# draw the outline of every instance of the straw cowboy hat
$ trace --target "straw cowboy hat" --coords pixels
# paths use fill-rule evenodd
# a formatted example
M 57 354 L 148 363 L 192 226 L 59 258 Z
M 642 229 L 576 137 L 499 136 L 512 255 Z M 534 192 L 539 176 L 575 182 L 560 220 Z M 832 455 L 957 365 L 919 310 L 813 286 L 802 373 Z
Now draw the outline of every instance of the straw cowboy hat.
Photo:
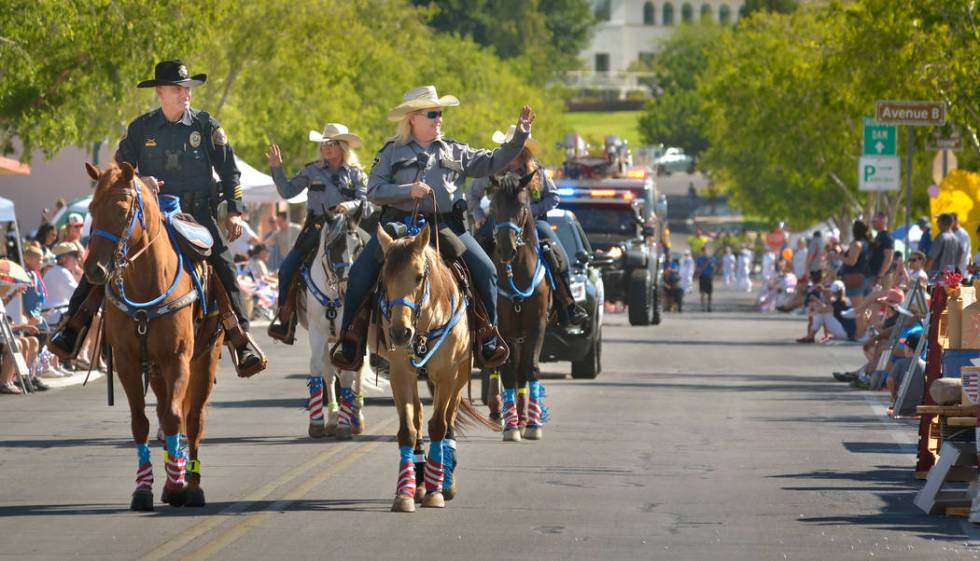
M 439 97 L 434 86 L 430 85 L 412 89 L 406 92 L 403 97 L 403 102 L 390 111 L 388 117 L 390 121 L 398 121 L 406 115 L 412 112 L 424 109 L 459 106 L 459 101 L 455 96 L 447 95 Z
M 167 85 L 176 85 L 190 88 L 204 84 L 207 79 L 207 74 L 202 74 L 190 75 L 185 64 L 179 59 L 162 61 L 156 65 L 154 79 L 140 82 L 137 87 L 144 88 Z
M 494 132 L 491 138 L 493 142 L 502 145 L 512 140 L 517 129 L 516 125 L 510 125 L 506 134 L 499 130 Z M 541 152 L 541 145 L 535 140 L 534 140 L 529 133 L 525 146 L 534 156 Z
M 54 246 L 53 251 L 56 258 L 59 258 L 65 255 L 72 254 L 79 254 L 79 247 L 71 242 L 60 242 Z
M 328 123 L 322 133 L 310 130 L 309 135 L 309 140 L 314 142 L 321 143 L 331 141 L 341 141 L 345 142 L 352 148 L 358 148 L 361 144 L 361 138 L 354 134 L 349 133 L 348 127 L 342 124 L 336 123 Z

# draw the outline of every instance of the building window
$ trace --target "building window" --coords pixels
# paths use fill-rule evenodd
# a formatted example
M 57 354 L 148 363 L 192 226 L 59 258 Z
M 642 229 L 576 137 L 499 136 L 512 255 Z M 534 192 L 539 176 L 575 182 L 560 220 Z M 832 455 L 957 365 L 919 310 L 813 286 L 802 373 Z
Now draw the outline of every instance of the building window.
M 643 23 L 648 26 L 655 25 L 655 8 L 653 2 L 648 2 L 644 3 L 643 10 Z
M 638 52 L 638 60 L 643 69 L 649 69 L 653 66 L 656 56 L 656 54 L 652 52 Z
M 662 24 L 665 26 L 669 26 L 673 25 L 674 21 L 674 11 L 672 3 L 668 2 L 663 5 L 663 11 Z
M 608 53 L 596 53 L 595 58 L 595 72 L 609 72 L 610 68 L 610 57 Z
M 713 14 L 712 13 L 711 6 L 707 4 L 702 4 L 700 12 L 700 16 L 702 20 L 707 19 L 711 19 Z
M 595 5 L 594 14 L 597 21 L 601 22 L 610 20 L 611 16 L 611 0 L 598 0 Z
M 730 23 L 731 19 L 731 13 L 730 9 L 727 5 L 723 4 L 719 10 L 719 20 L 722 24 L 726 24 Z
M 693 21 L 693 10 L 692 6 L 688 3 L 684 3 L 682 6 L 682 21 L 689 23 Z

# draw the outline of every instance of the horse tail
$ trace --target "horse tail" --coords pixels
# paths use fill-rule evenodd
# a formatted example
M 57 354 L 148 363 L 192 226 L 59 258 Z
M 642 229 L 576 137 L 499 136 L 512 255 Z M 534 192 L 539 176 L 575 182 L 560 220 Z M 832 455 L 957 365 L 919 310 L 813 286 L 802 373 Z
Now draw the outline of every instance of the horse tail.
M 501 425 L 490 420 L 477 410 L 469 399 L 461 396 L 460 395 L 459 410 L 454 423 L 454 429 L 461 432 L 463 428 L 476 425 L 480 425 L 494 432 L 502 432 Z

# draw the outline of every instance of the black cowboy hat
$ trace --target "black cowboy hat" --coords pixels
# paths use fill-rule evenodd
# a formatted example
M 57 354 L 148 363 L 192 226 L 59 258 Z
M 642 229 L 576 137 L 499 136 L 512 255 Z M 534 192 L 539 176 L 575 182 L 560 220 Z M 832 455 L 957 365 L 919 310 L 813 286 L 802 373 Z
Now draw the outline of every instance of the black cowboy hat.
M 207 79 L 207 74 L 189 75 L 186 65 L 179 59 L 169 60 L 158 63 L 155 68 L 155 78 L 152 80 L 146 80 L 139 83 L 137 87 L 144 88 L 166 85 L 174 85 L 186 87 L 194 87 L 205 83 Z

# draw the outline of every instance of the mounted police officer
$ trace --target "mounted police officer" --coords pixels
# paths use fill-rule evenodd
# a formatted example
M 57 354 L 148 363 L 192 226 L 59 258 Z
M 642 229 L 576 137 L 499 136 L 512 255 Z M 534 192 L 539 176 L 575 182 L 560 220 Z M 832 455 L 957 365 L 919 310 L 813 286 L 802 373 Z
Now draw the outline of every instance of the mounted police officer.
M 454 96 L 438 96 L 434 86 L 424 86 L 407 91 L 402 102 L 389 113 L 389 120 L 398 121 L 397 133 L 377 154 L 370 173 L 367 199 L 382 206 L 381 223 L 401 222 L 412 214 L 416 206 L 429 224 L 438 223 L 445 246 L 461 247 L 461 256 L 471 274 L 476 294 L 484 312 L 477 314 L 477 354 L 484 366 L 492 369 L 506 361 L 509 352 L 496 329 L 497 278 L 493 263 L 473 237 L 466 230 L 458 202 L 466 209 L 458 183 L 465 177 L 482 177 L 499 172 L 520 153 L 530 132 L 533 114 L 529 106 L 522 109 L 512 140 L 493 151 L 473 148 L 463 143 L 442 137 L 441 130 L 443 108 L 460 105 Z M 364 305 L 380 274 L 379 249 L 375 233 L 351 269 L 345 301 L 341 343 L 332 356 L 332 361 L 340 368 L 357 370 L 361 365 L 370 317 L 370 306 Z
M 549 259 L 549 265 L 558 273 L 557 277 L 560 281 L 556 297 L 561 305 L 558 309 L 558 319 L 564 324 L 569 323 L 580 324 L 588 318 L 587 314 L 575 301 L 571 294 L 571 281 L 568 255 L 547 220 L 547 212 L 558 207 L 559 197 L 555 184 L 535 157 L 540 151 L 540 145 L 533 139 L 529 137 L 520 155 L 510 162 L 504 171 L 517 173 L 523 176 L 534 174 L 528 186 L 531 197 L 531 213 L 535 219 L 537 238 L 542 244 L 547 240 L 547 251 L 542 255 L 553 256 L 557 259 Z M 481 200 L 486 193 L 490 182 L 489 178 L 478 178 L 473 181 L 467 190 L 466 197 L 469 210 L 474 218 L 477 232 L 476 237 L 486 247 L 492 245 L 492 221 L 488 219 L 481 206 Z M 506 134 L 498 130 L 491 136 L 494 142 L 503 145 L 512 139 L 516 128 L 512 125 Z
M 208 261 L 228 296 L 222 313 L 228 338 L 234 346 L 236 367 L 240 376 L 253 375 L 265 367 L 265 358 L 247 333 L 248 322 L 243 312 L 242 297 L 229 251 L 217 221 L 217 208 L 219 199 L 227 203 L 227 216 L 224 227 L 228 240 L 234 240 L 242 234 L 243 223 L 240 214 L 243 207 L 239 173 L 228 138 L 218 122 L 206 113 L 189 107 L 193 88 L 206 82 L 206 74 L 190 75 L 182 60 L 167 60 L 156 65 L 154 79 L 138 83 L 139 88 L 154 87 L 161 107 L 141 115 L 132 122 L 121 139 L 115 158 L 118 163 L 127 162 L 137 168 L 144 183 L 155 192 L 179 197 L 182 211 L 192 215 L 196 221 L 208 228 L 215 242 Z M 66 314 L 71 317 L 51 340 L 52 352 L 68 358 L 75 353 L 78 336 L 93 310 L 91 306 L 83 306 L 92 286 L 84 279 L 73 296 Z M 220 190 L 216 190 L 211 170 L 216 171 L 220 179 Z M 231 325 L 236 317 L 238 325 Z
M 306 222 L 293 247 L 280 265 L 279 272 L 279 310 L 276 318 L 268 328 L 268 335 L 287 344 L 293 344 L 296 322 L 296 299 L 299 291 L 293 286 L 295 274 L 298 268 L 316 253 L 321 228 L 327 212 L 343 214 L 355 209 L 360 204 L 370 207 L 366 202 L 367 188 L 367 177 L 361 168 L 354 149 L 361 145 L 361 137 L 350 133 L 347 126 L 337 123 L 328 123 L 322 133 L 310 131 L 308 140 L 319 143 L 320 159 L 309 163 L 289 181 L 286 176 L 279 147 L 275 144 L 271 145 L 267 154 L 273 178 L 279 193 L 284 199 L 290 199 L 308 189 L 307 201 L 308 211 Z M 366 207 L 364 217 L 371 212 Z

